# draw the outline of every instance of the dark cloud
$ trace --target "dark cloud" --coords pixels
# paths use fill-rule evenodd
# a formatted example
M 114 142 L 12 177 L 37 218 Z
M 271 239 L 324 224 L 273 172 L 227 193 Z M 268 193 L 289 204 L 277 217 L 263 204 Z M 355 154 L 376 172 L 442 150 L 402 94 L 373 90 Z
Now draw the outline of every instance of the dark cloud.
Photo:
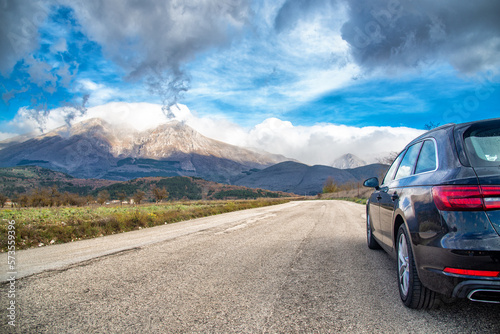
M 293 28 L 299 20 L 306 19 L 319 12 L 323 12 L 332 5 L 338 2 L 337 0 L 287 0 L 279 10 L 274 22 L 274 26 L 277 31 L 280 32 L 286 29 Z
M 47 17 L 48 13 L 47 3 L 43 1 L 19 0 L 0 0 L 0 74 L 8 77 L 16 63 L 30 53 L 39 47 L 38 37 L 39 39 L 38 29 L 43 24 Z
M 193 59 L 197 53 L 213 46 L 218 46 L 229 40 L 231 33 L 237 30 L 239 25 L 244 24 L 249 14 L 248 2 L 244 0 L 222 1 L 213 0 L 209 1 L 203 0 L 171 1 L 159 0 L 140 1 L 134 0 L 98 0 L 96 1 L 82 1 L 75 5 L 73 1 L 68 1 L 68 5 L 74 9 L 77 18 L 87 36 L 101 45 L 107 55 L 111 57 L 123 67 L 129 70 L 131 75 L 141 75 L 142 71 L 151 66 L 177 67 L 184 62 Z
M 394 70 L 428 64 L 437 61 L 446 61 L 463 73 L 471 74 L 487 70 L 498 70 L 500 59 L 498 55 L 500 51 L 500 2 L 485 0 L 480 1 L 428 0 L 415 1 L 407 0 L 351 0 L 346 2 L 349 7 L 349 19 L 342 27 L 342 37 L 350 44 L 353 56 L 357 62 L 367 68 L 386 67 Z
M 66 40 L 62 38 L 48 48 L 51 50 L 41 57 L 37 54 L 40 48 L 40 29 L 48 24 L 48 16 L 61 4 L 56 0 L 0 0 L 0 56 L 0 75 L 6 78 L 12 76 L 13 69 L 17 65 L 13 80 L 14 84 L 9 90 L 4 86 L 5 93 L 1 95 L 6 104 L 17 95 L 29 92 L 29 106 L 25 115 L 37 123 L 40 131 L 44 131 L 50 113 L 49 108 L 49 98 L 57 92 L 60 87 L 69 88 L 78 71 L 78 63 L 69 60 Z
M 95 1 L 82 1 L 76 4 L 72 1 L 67 1 L 67 5 L 73 8 L 78 21 L 87 36 L 101 45 L 105 54 L 127 71 L 127 78 L 134 80 L 145 80 L 149 90 L 158 94 L 166 107 L 170 107 L 189 86 L 189 77 L 183 72 L 183 65 L 194 58 L 200 53 L 212 47 L 218 47 L 228 43 L 247 21 L 250 15 L 250 6 L 248 0 L 231 0 L 227 1 L 211 0 L 189 0 L 179 1 L 151 0 L 147 1 L 127 0 L 99 0 Z
M 249 0 L 144 0 L 105 0 L 85 1 L 63 0 L 0 0 L 0 74 L 7 77 L 18 62 L 22 61 L 22 69 L 28 78 L 27 84 L 36 85 L 49 94 L 53 94 L 61 84 L 67 88 L 75 75 L 79 64 L 62 64 L 59 69 L 52 68 L 52 64 L 41 58 L 37 58 L 32 55 L 39 50 L 39 32 L 46 22 L 48 16 L 63 8 L 69 11 L 68 20 L 72 20 L 88 39 L 100 45 L 106 57 L 119 65 L 124 71 L 126 79 L 145 82 L 149 91 L 159 96 L 162 101 L 166 115 L 171 116 L 169 109 L 189 87 L 189 76 L 185 73 L 183 66 L 202 52 L 213 47 L 219 47 L 229 43 L 247 22 L 251 14 Z M 46 117 L 45 104 L 33 101 L 33 117 L 42 127 Z M 66 41 L 61 38 L 50 47 L 50 52 L 64 54 L 68 48 Z M 16 91 L 12 90 L 3 94 L 4 100 L 12 98 Z M 75 112 L 79 113 L 86 108 L 74 107 Z

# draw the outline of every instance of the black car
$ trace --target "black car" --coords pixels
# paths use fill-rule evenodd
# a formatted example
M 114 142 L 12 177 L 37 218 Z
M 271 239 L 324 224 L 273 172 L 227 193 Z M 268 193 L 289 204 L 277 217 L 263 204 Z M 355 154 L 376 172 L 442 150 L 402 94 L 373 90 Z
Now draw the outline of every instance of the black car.
M 456 298 L 467 298 L 474 301 L 500 303 L 500 118 L 461 124 L 448 124 L 432 130 L 411 141 L 394 161 L 380 184 L 378 178 L 372 178 L 365 181 L 364 186 L 376 188 L 367 203 L 367 242 L 370 249 L 382 248 L 397 259 L 397 269 L 400 297 L 406 306 L 417 309 L 432 308 L 442 300 L 452 300 Z

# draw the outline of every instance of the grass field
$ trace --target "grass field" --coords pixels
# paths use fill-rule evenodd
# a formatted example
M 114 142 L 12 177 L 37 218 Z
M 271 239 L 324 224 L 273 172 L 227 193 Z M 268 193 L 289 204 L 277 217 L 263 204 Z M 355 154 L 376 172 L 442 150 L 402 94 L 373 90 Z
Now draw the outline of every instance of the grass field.
M 154 205 L 149 204 L 134 206 L 111 206 L 40 208 L 31 208 L 9 209 L 0 210 L 0 252 L 7 252 L 9 222 L 15 221 L 15 246 L 16 250 L 42 246 L 57 243 L 63 243 L 118 233 L 202 217 L 240 210 L 285 203 L 291 199 L 275 199 L 240 200 L 230 201 L 207 201 L 162 203 Z
M 368 200 L 364 198 L 350 197 L 334 197 L 330 198 L 326 198 L 328 199 L 337 200 L 341 200 L 348 201 L 364 205 L 366 205 L 367 201 Z

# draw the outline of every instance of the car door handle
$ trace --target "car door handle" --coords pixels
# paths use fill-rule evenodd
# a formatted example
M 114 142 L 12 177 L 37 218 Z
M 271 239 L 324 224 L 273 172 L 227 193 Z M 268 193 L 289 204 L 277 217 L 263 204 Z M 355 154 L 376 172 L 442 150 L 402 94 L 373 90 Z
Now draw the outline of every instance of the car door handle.
M 397 193 L 398 192 L 394 192 L 392 196 L 391 197 L 392 201 L 397 201 L 395 200 L 399 199 L 399 197 Z

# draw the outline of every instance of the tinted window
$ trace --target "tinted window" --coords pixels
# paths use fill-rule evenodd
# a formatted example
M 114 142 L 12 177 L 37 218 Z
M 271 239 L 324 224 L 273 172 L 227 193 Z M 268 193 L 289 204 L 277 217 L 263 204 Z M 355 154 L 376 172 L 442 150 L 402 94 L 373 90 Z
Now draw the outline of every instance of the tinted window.
M 496 127 L 485 127 L 480 128 L 472 128 L 464 134 L 464 138 L 467 154 L 473 166 L 498 166 L 500 163 L 500 128 Z
M 420 142 L 409 147 L 400 165 L 396 174 L 395 179 L 398 179 L 410 176 L 415 165 L 422 143 Z
M 437 168 L 436 155 L 436 151 L 434 142 L 430 140 L 426 140 L 423 145 L 418 158 L 417 164 L 415 170 L 415 174 L 434 170 Z
M 386 174 L 382 182 L 382 184 L 386 184 L 392 180 L 394 176 L 396 170 L 403 155 L 403 152 L 398 155 L 398 156 L 394 161 L 389 169 Z

